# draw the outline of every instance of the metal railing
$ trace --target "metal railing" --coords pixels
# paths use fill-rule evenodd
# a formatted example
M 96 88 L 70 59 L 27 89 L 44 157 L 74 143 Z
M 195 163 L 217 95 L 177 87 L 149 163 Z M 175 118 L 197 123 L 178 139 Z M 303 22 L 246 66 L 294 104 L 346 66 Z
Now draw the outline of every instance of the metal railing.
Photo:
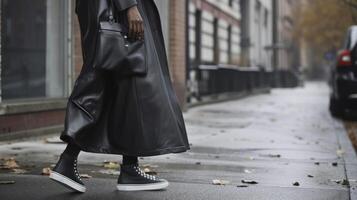
M 202 97 L 212 96 L 214 97 L 223 94 L 227 94 L 250 93 L 263 90 L 268 92 L 271 87 L 294 87 L 298 85 L 298 80 L 293 73 L 289 72 L 279 71 L 276 72 L 266 71 L 257 67 L 235 67 L 216 65 L 200 65 L 195 71 L 195 75 L 196 87 L 195 92 L 189 94 L 189 96 L 200 101 L 202 100 Z

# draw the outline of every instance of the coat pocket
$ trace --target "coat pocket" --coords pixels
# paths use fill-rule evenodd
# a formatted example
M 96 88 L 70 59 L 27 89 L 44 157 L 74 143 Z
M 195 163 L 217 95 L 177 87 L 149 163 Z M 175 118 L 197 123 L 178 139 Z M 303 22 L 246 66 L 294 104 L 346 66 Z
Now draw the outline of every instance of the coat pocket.
M 70 101 L 77 107 L 88 117 L 91 122 L 93 122 L 95 119 L 94 115 L 91 113 L 89 109 L 87 109 L 79 103 L 77 101 L 73 100 Z

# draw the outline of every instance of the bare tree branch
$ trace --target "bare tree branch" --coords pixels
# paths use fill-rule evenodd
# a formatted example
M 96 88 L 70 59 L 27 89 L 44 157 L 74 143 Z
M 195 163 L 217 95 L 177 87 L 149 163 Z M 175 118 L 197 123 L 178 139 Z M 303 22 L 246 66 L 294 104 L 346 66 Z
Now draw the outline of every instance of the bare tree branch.
M 345 3 L 354 9 L 357 9 L 357 2 L 355 2 L 351 0 L 343 0 L 344 4 Z

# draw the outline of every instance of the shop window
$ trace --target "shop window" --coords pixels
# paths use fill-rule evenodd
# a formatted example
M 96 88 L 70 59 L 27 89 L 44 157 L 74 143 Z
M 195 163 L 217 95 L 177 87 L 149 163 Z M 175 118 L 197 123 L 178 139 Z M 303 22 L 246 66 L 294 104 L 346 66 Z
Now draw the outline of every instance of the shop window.
M 38 0 L 34 1 L 24 0 L 1 0 L 1 62 L 0 66 L 1 72 L 1 77 L 0 92 L 2 101 L 21 99 L 38 98 L 60 98 L 66 96 L 66 76 L 68 68 L 68 56 L 69 38 L 67 22 L 68 18 L 67 10 L 69 1 L 49 0 Z

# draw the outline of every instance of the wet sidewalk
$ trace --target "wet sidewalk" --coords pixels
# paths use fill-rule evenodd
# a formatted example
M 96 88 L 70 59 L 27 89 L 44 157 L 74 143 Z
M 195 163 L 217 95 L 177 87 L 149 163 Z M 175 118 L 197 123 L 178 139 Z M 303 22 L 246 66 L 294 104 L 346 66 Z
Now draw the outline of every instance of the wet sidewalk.
M 194 200 L 269 199 L 325 199 L 338 200 L 357 199 L 356 185 L 357 173 L 357 162 L 356 155 L 348 138 L 342 122 L 332 118 L 328 111 L 328 89 L 325 83 L 308 83 L 305 88 L 289 89 L 275 89 L 269 94 L 257 95 L 238 100 L 195 107 L 184 114 L 192 150 L 182 154 L 153 157 L 140 159 L 140 163 L 149 171 L 169 180 L 171 184 L 167 190 L 156 192 L 115 192 L 116 178 L 118 174 L 116 161 L 120 161 L 121 156 L 81 153 L 79 160 L 79 171 L 92 177 L 85 180 L 88 192 L 82 195 L 70 193 L 41 174 L 43 168 L 49 167 L 54 164 L 65 145 L 56 141 L 58 137 L 21 142 L 0 144 L 0 154 L 3 159 L 14 157 L 19 169 L 0 170 L 0 182 L 6 180 L 15 182 L 11 184 L 0 184 L 0 199 L 47 199 L 146 199 Z

